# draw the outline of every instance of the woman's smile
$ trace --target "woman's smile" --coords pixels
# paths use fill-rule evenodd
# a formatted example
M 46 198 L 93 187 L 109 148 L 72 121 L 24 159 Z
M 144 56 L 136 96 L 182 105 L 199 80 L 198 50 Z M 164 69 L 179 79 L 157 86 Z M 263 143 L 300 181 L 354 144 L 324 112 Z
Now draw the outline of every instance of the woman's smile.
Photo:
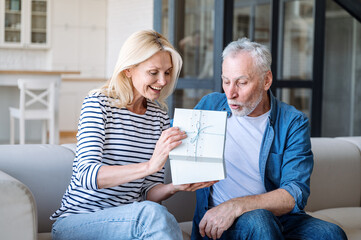
M 150 88 L 156 91 L 161 92 L 159 91 L 163 88 L 161 87 L 149 86 Z

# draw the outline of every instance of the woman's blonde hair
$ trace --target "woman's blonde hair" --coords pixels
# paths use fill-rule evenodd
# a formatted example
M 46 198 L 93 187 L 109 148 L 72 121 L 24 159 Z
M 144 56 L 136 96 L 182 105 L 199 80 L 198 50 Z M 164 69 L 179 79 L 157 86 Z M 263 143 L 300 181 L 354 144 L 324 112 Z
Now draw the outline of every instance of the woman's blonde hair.
M 133 87 L 132 80 L 126 76 L 124 71 L 138 65 L 151 57 L 155 54 L 161 51 L 165 51 L 170 53 L 172 62 L 171 80 L 162 90 L 159 97 L 156 101 L 162 109 L 167 109 L 166 98 L 171 95 L 175 87 L 182 65 L 182 60 L 180 55 L 165 37 L 153 30 L 143 30 L 134 33 L 127 39 L 120 50 L 118 59 L 111 79 L 99 89 L 94 90 L 91 92 L 100 92 L 112 98 L 112 104 L 117 107 L 122 108 L 127 106 L 133 102 Z

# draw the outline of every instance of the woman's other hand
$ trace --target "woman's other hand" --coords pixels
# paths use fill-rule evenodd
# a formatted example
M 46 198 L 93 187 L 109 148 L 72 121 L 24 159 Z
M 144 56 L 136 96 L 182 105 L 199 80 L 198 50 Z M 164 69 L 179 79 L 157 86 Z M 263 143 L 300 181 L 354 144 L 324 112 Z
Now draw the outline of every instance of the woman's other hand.
M 202 188 L 209 187 L 218 182 L 219 181 L 210 181 L 208 182 L 202 182 L 189 184 L 173 185 L 174 189 L 174 193 L 180 191 L 190 191 L 192 192 Z
M 160 202 L 166 199 L 167 199 L 176 193 L 180 191 L 187 191 L 192 192 L 202 188 L 209 187 L 219 181 L 210 181 L 208 182 L 203 182 L 190 184 L 174 185 L 172 183 L 168 184 L 159 184 L 150 189 L 147 194 L 147 200 L 150 200 L 156 202 Z

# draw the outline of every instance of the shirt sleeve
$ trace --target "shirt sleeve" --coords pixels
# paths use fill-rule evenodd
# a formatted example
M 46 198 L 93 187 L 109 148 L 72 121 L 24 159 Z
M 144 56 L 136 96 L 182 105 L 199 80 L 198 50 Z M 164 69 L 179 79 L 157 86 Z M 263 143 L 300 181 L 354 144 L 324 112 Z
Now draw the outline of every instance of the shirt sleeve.
M 165 170 L 164 166 L 161 170 L 153 174 L 146 177 L 145 176 L 144 186 L 142 190 L 142 199 L 144 200 L 146 199 L 146 195 L 149 190 L 155 186 L 159 184 L 163 184 L 164 182 L 164 174 Z M 170 128 L 170 120 L 168 116 L 168 114 L 166 117 L 161 119 L 161 126 L 162 132 L 167 129 Z
M 281 184 L 280 188 L 284 189 L 290 193 L 295 200 L 295 206 L 291 213 L 296 213 L 302 211 L 307 204 L 307 200 L 310 194 L 310 178 L 313 168 L 313 156 L 311 148 L 309 120 L 304 116 L 299 119 L 295 120 L 290 127 L 288 132 L 287 143 L 284 150 L 282 167 Z
M 83 188 L 91 190 L 98 189 L 97 180 L 97 176 L 99 169 L 102 165 L 103 145 L 104 147 L 105 137 L 106 112 L 104 107 L 96 96 L 90 96 L 85 99 L 82 106 L 78 127 L 77 140 L 77 146 L 76 157 L 74 164 L 77 179 Z

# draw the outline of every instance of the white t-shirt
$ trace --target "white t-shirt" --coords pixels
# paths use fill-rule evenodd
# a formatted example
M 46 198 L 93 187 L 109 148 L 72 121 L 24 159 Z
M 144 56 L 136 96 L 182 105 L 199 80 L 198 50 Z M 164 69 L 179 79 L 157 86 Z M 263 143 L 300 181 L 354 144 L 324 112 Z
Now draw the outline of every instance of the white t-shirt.
M 226 178 L 213 185 L 212 197 L 211 200 L 210 205 L 216 206 L 233 198 L 251 195 L 261 194 L 266 192 L 260 173 L 259 166 L 259 159 L 260 149 L 270 110 L 266 113 L 257 117 L 251 117 L 247 116 L 243 117 L 238 117 L 233 115 L 227 119 L 227 126 L 225 148 L 224 156 L 225 160 L 227 174 Z

